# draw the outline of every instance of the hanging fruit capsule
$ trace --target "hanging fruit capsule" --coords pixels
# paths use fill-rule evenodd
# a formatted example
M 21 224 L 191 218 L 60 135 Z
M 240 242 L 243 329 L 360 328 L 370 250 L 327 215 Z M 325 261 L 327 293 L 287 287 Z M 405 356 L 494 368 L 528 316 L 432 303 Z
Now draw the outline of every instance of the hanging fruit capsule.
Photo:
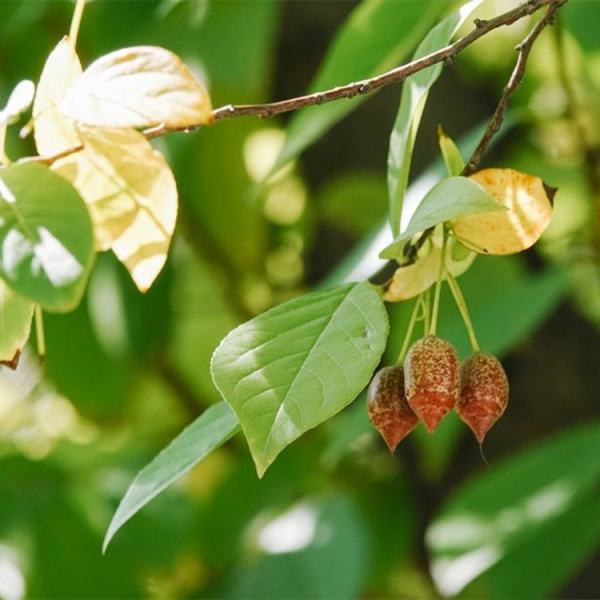
M 461 365 L 461 392 L 457 407 L 457 412 L 460 418 L 470 427 L 478 441 L 482 443 L 487 433 L 505 411 L 508 402 L 509 386 L 506 374 L 501 364 L 495 356 L 488 354 L 477 352 Z
M 367 394 L 367 404 L 369 419 L 382 436 L 390 451 L 393 452 L 401 440 L 405 438 L 418 424 L 418 419 L 406 402 L 404 390 L 404 373 L 401 366 L 391 366 L 380 369 L 373 378 L 369 386 Z
M 414 412 L 425 425 L 430 434 L 434 431 L 443 417 L 455 406 L 459 395 L 459 370 L 457 353 L 453 346 L 448 342 L 436 336 L 430 335 L 415 342 L 407 354 L 404 370 L 405 374 L 405 388 L 406 400 Z

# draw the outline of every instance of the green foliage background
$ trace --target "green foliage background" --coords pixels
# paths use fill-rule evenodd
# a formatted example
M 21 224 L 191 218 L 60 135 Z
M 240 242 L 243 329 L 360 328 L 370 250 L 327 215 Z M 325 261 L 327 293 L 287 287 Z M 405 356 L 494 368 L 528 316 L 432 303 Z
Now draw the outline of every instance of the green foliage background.
M 391 457 L 369 426 L 362 397 L 325 425 L 310 432 L 285 451 L 259 482 L 242 436 L 236 436 L 133 518 L 101 556 L 102 538 L 118 502 L 136 473 L 194 418 L 220 398 L 209 375 L 209 359 L 216 345 L 232 328 L 261 311 L 349 272 L 387 215 L 385 172 L 388 139 L 401 94 L 397 86 L 383 90 L 309 147 L 280 180 L 261 188 L 253 166 L 272 154 L 272 138 L 287 120 L 234 119 L 195 133 L 158 140 L 176 174 L 180 196 L 179 223 L 167 266 L 150 293 L 141 296 L 112 254 L 99 255 L 84 301 L 74 313 L 46 316 L 47 363 L 40 367 L 32 348 L 25 351 L 18 372 L 0 371 L 0 598 L 279 598 L 436 597 L 439 593 L 468 598 L 592 597 L 599 587 L 600 339 L 599 194 L 583 153 L 557 70 L 553 33 L 546 31 L 533 51 L 527 77 L 513 104 L 513 124 L 486 160 L 486 165 L 507 166 L 539 175 L 558 188 L 553 224 L 536 250 L 517 257 L 480 259 L 461 281 L 484 350 L 501 354 L 511 382 L 511 404 L 486 441 L 487 468 L 475 443 L 455 417 L 448 417 L 433 438 L 419 430 Z M 77 47 L 84 64 L 113 48 L 152 43 L 175 51 L 207 82 L 214 105 L 265 101 L 295 95 L 307 89 L 333 36 L 357 3 L 214 0 L 94 1 L 87 6 Z M 511 50 L 525 32 L 519 26 L 487 36 L 444 71 L 430 95 L 415 150 L 412 179 L 441 170 L 435 130 L 440 122 L 454 139 L 467 141 L 492 111 L 515 56 Z M 66 30 L 73 10 L 71 1 L 0 2 L 0 98 L 5 98 L 19 79 L 37 79 L 47 55 Z M 568 70 L 578 103 L 578 118 L 593 149 L 600 143 L 599 3 L 571 0 L 562 12 Z M 406 0 L 413 26 L 393 60 L 406 59 L 436 18 L 456 3 Z M 449 296 L 443 295 L 441 334 L 454 342 L 463 357 L 468 353 L 467 339 Z M 385 361 L 395 360 L 411 309 L 410 302 L 390 307 L 391 331 Z M 31 142 L 11 135 L 7 150 L 14 156 L 32 153 Z M 381 40 L 393 40 L 395 21 L 384 19 Z M 339 120 L 330 105 L 324 119 Z

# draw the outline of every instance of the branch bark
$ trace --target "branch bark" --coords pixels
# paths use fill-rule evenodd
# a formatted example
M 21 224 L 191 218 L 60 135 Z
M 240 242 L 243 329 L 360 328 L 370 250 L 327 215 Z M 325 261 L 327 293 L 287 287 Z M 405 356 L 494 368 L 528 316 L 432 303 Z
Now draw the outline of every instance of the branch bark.
M 489 122 L 478 145 L 463 170 L 462 175 L 469 176 L 477 170 L 483 157 L 486 152 L 493 137 L 501 127 L 511 98 L 524 78 L 528 59 L 532 48 L 535 42 L 544 28 L 553 23 L 557 10 L 568 0 L 554 0 L 549 6 L 544 16 L 536 24 L 524 39 L 516 48 L 518 55 L 515 65 L 492 117 Z
M 557 9 L 568 0 L 529 0 L 515 8 L 488 20 L 475 19 L 475 29 L 453 43 L 430 54 L 406 63 L 379 75 L 326 90 L 271 103 L 243 105 L 227 105 L 214 109 L 211 114 L 211 123 L 244 116 L 255 116 L 261 118 L 267 118 L 280 114 L 341 99 L 351 99 L 358 95 L 366 95 L 386 86 L 404 81 L 407 77 L 441 62 L 451 64 L 461 52 L 482 37 L 494 30 L 504 26 L 508 26 L 525 17 L 533 14 L 545 6 L 549 7 L 546 16 L 552 18 Z M 148 140 L 174 132 L 190 132 L 202 128 L 203 124 L 182 127 L 157 126 L 142 131 Z M 32 159 L 49 165 L 61 158 L 82 150 L 81 145 L 49 157 L 36 157 Z M 531 31 L 537 31 L 530 43 L 525 40 L 522 45 L 527 49 L 519 53 L 525 62 L 531 45 L 541 30 L 547 23 Z

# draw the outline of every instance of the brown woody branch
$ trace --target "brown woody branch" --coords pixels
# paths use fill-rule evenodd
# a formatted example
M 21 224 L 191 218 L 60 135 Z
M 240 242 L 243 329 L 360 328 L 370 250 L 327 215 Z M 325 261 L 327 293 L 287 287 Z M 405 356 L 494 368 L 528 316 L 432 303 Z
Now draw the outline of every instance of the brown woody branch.
M 535 42 L 545 27 L 553 23 L 557 10 L 568 0 L 555 0 L 550 3 L 544 16 L 536 24 L 524 39 L 516 48 L 518 55 L 514 68 L 493 114 L 486 128 L 478 145 L 471 156 L 461 174 L 467 176 L 477 171 L 483 157 L 487 150 L 493 137 L 502 125 L 510 100 L 525 76 L 527 60 Z
M 515 8 L 488 20 L 475 19 L 475 27 L 472 31 L 451 44 L 427 55 L 404 64 L 382 74 L 369 78 L 330 89 L 272 103 L 244 105 L 227 105 L 214 109 L 211 114 L 210 122 L 244 116 L 256 116 L 260 118 L 267 118 L 276 115 L 345 98 L 350 99 L 360 95 L 365 95 L 391 84 L 402 82 L 411 75 L 439 63 L 451 64 L 458 54 L 486 34 L 498 28 L 510 25 L 523 18 L 533 14 L 545 5 L 549 7 L 548 13 L 553 13 L 567 0 L 529 0 Z M 143 133 L 149 139 L 176 132 L 189 132 L 201 128 L 204 124 L 182 127 L 173 127 L 162 125 L 147 129 Z M 81 150 L 81 145 L 49 157 L 36 157 L 36 160 L 49 164 L 59 159 Z

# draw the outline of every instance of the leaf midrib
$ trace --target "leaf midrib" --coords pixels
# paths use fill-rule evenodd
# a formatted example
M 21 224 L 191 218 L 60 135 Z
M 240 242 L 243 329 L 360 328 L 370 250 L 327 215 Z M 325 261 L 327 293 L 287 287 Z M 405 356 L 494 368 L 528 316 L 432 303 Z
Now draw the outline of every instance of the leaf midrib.
M 281 403 L 279 408 L 276 412 L 271 425 L 269 428 L 269 432 L 263 446 L 262 454 L 265 456 L 268 444 L 271 440 L 274 429 L 274 425 L 285 405 L 287 400 L 290 396 L 301 372 L 303 371 L 307 362 L 313 353 L 322 337 L 331 324 L 333 320 L 348 297 L 357 287 L 356 285 L 348 289 L 348 290 L 340 300 L 339 304 L 331 314 L 329 319 L 323 328 L 321 332 L 308 352 L 292 381 Z

